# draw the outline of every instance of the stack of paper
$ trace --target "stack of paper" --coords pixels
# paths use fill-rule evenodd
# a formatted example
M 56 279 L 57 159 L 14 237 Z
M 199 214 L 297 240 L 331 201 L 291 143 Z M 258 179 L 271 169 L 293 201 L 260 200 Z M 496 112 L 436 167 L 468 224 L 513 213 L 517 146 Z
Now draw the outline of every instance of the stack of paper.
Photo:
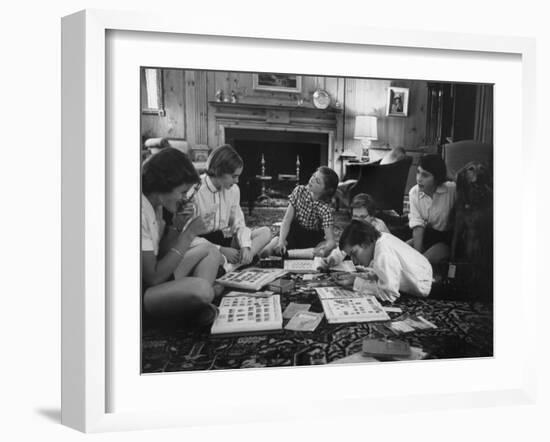
M 319 272 L 322 267 L 322 257 L 316 257 L 313 259 L 288 259 L 284 261 L 284 269 L 289 272 L 296 273 L 310 273 Z M 338 265 L 330 268 L 330 271 L 353 272 L 356 270 L 354 264 L 350 261 L 344 261 Z
M 314 249 L 312 248 L 307 248 L 305 249 L 291 249 L 287 251 L 288 257 L 288 259 L 313 259 L 314 257 Z

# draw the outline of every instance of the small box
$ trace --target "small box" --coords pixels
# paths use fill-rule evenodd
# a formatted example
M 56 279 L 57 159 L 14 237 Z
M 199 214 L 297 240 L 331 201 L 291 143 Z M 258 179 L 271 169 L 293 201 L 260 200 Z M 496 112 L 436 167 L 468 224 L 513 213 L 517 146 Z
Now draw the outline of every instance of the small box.
M 271 257 L 261 258 L 259 264 L 260 268 L 283 268 L 283 258 L 278 256 L 269 256 Z
M 295 283 L 293 280 L 285 279 L 278 279 L 268 285 L 268 290 L 270 290 L 277 294 L 283 294 L 291 292 L 295 287 Z
M 395 340 L 389 340 L 366 338 L 363 341 L 362 348 L 363 354 L 375 357 L 401 357 L 410 356 L 411 351 L 408 343 L 403 341 Z

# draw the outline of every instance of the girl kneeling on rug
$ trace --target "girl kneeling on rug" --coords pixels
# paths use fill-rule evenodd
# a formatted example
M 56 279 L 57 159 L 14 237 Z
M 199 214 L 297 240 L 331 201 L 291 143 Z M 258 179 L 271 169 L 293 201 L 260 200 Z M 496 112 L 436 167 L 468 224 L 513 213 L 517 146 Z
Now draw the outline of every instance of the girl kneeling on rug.
M 196 236 L 205 231 L 204 223 L 198 216 L 184 221 L 176 213 L 187 201 L 186 196 L 191 187 L 199 182 L 199 177 L 187 155 L 173 148 L 166 148 L 145 161 L 142 167 L 141 250 L 143 304 L 145 312 L 155 317 L 177 318 L 200 324 L 211 322 L 215 318 L 216 308 L 210 304 L 214 297 L 213 283 L 216 277 L 219 265 L 224 261 L 217 248 L 206 241 L 196 241 Z M 164 207 L 173 217 L 171 226 L 167 227 L 162 215 Z
M 378 286 L 390 301 L 394 301 L 400 296 L 399 292 L 425 297 L 430 293 L 432 284 L 432 267 L 427 259 L 420 253 L 412 247 L 391 234 L 380 232 L 369 223 L 358 220 L 352 220 L 342 233 L 339 244 L 341 250 L 351 257 L 354 264 L 372 268 L 378 278 Z M 360 291 L 362 286 L 372 284 L 361 279 L 360 275 L 342 274 L 338 282 L 341 285 Z
M 318 252 L 326 257 L 336 246 L 333 229 L 334 223 L 333 213 L 330 204 L 338 185 L 338 176 L 333 170 L 325 166 L 321 166 L 311 177 L 307 186 L 303 185 L 297 185 L 289 197 L 289 204 L 282 222 L 279 237 L 275 237 L 262 253 L 263 256 L 268 256 L 273 253 L 283 255 L 290 249 L 299 249 L 315 247 L 325 239 L 324 250 Z
M 207 173 L 201 176 L 201 184 L 194 200 L 197 206 L 199 215 L 205 219 L 206 231 L 202 237 L 217 245 L 229 264 L 225 264 L 226 270 L 231 271 L 235 266 L 250 264 L 255 256 L 268 244 L 271 238 L 271 233 L 269 227 L 262 227 L 252 230 L 246 226 L 244 215 L 240 206 L 240 191 L 238 183 L 243 170 L 243 161 L 239 154 L 229 145 L 222 145 L 213 151 L 207 161 Z

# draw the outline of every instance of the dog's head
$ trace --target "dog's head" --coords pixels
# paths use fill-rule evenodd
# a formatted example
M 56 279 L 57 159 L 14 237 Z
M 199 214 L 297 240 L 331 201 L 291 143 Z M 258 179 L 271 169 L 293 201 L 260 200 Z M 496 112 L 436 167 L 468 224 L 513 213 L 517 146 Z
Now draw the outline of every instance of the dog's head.
M 457 199 L 461 206 L 472 209 L 486 207 L 492 200 L 492 179 L 491 174 L 488 168 L 485 164 L 477 162 L 470 162 L 457 172 Z

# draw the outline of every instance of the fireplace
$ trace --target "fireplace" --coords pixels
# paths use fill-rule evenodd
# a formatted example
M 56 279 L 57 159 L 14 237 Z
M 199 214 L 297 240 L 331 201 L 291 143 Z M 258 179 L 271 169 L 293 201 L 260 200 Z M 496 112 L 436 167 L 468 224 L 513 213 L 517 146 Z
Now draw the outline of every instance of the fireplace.
M 234 147 L 244 160 L 243 172 L 241 178 L 241 191 L 242 199 L 246 200 L 253 196 L 248 192 L 257 192 L 257 186 L 250 185 L 256 176 L 261 174 L 261 162 L 263 154 L 265 165 L 265 175 L 272 176 L 272 181 L 268 183 L 270 188 L 283 196 L 289 192 L 296 182 L 291 180 L 290 182 L 283 179 L 279 180 L 279 175 L 297 175 L 297 159 L 299 163 L 299 183 L 306 183 L 317 168 L 328 163 L 328 135 L 320 133 L 287 132 L 268 130 L 234 129 L 228 127 L 225 131 L 225 142 L 230 144 Z
M 269 188 L 278 190 L 287 195 L 297 181 L 282 181 L 278 179 L 280 174 L 287 175 L 296 175 L 296 162 L 298 157 L 300 164 L 299 183 L 306 183 L 314 171 L 321 165 L 327 165 L 334 168 L 335 135 L 336 131 L 338 109 L 321 110 L 306 106 L 259 103 L 231 103 L 210 101 L 209 105 L 215 109 L 214 113 L 218 145 L 231 144 L 243 158 L 244 164 L 240 185 L 242 202 L 249 201 L 259 193 L 258 182 L 253 179 L 261 173 L 262 153 L 265 160 L 265 174 L 273 178 L 267 184 Z

